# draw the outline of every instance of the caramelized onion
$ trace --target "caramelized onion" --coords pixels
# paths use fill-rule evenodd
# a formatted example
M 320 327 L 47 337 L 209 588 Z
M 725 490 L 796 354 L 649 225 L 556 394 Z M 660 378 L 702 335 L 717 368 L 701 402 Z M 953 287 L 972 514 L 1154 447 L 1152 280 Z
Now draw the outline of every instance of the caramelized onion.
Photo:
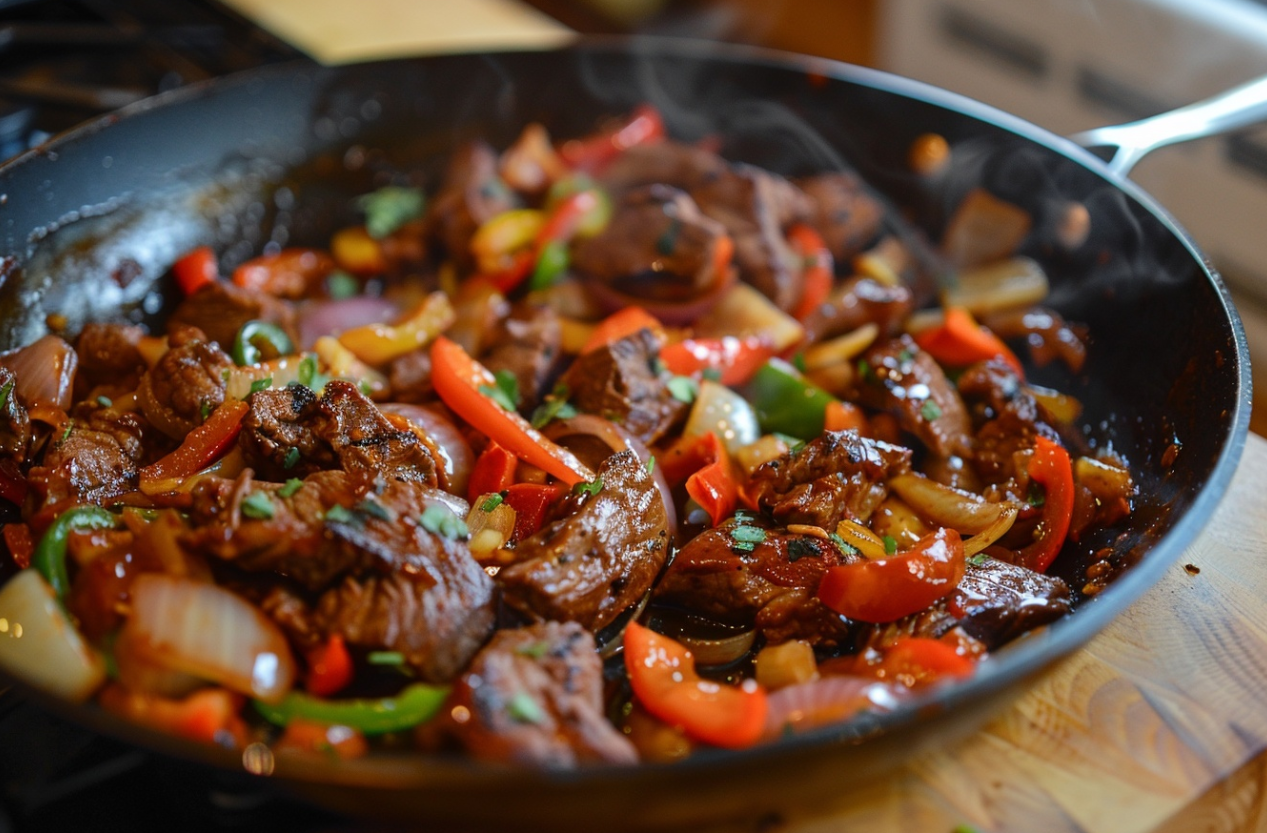
M 319 337 L 337 335 L 347 330 L 366 325 L 394 321 L 399 317 L 400 311 L 394 302 L 380 297 L 358 296 L 334 301 L 314 301 L 306 303 L 300 308 L 298 316 L 299 344 L 300 349 L 310 349 Z
M 947 486 L 915 473 L 909 473 L 890 478 L 889 485 L 899 496 L 931 522 L 938 525 L 953 528 L 965 535 L 974 535 L 988 528 L 998 520 L 1005 510 L 1005 504 L 992 503 L 977 495 Z
M 828 676 L 809 682 L 789 686 L 770 693 L 764 735 L 768 740 L 783 737 L 788 733 L 837 722 L 864 711 L 889 711 L 898 705 L 903 690 L 869 678 L 846 676 Z
M 1010 530 L 1018 515 L 1018 509 L 1016 505 L 1011 503 L 1002 504 L 1003 510 L 997 519 L 982 531 L 964 540 L 964 552 L 966 557 L 972 557 L 996 542 Z
M 685 633 L 678 635 L 677 640 L 691 651 L 698 665 L 704 666 L 727 665 L 744 657 L 751 649 L 755 641 L 756 634 L 754 630 L 748 630 L 720 638 L 709 638 L 699 637 Z
M 32 685 L 73 702 L 86 701 L 106 679 L 105 665 L 98 653 L 87 645 L 68 617 L 50 586 L 34 568 L 21 571 L 0 589 L 0 622 L 4 623 L 0 636 L 0 665 Z
M 20 349 L 0 355 L 0 363 L 16 375 L 15 391 L 20 401 L 28 408 L 38 404 L 47 405 L 66 410 L 71 407 L 73 383 L 78 363 L 78 357 L 71 345 L 59 337 L 49 334 Z
M 432 409 L 424 406 L 404 403 L 382 403 L 378 406 L 382 412 L 402 417 L 418 430 L 414 431 L 442 466 L 441 487 L 446 491 L 465 496 L 474 461 L 474 454 L 464 435 L 449 420 Z

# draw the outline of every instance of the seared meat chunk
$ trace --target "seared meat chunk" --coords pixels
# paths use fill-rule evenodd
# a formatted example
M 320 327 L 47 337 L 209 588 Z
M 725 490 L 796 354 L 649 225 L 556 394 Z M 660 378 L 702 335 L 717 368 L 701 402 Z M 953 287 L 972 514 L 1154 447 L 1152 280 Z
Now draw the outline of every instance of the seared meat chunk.
M 16 393 L 16 375 L 6 367 L 0 366 L 0 455 L 7 457 L 18 463 L 24 462 L 30 447 L 31 429 L 29 415 Z
M 910 470 L 911 451 L 903 447 L 861 437 L 855 431 L 829 432 L 808 443 L 796 455 L 788 454 L 761 465 L 752 475 L 750 489 L 760 508 L 782 524 L 809 524 L 833 531 L 840 520 L 848 519 L 865 523 L 887 494 L 886 479 Z
M 973 446 L 968 413 L 957 391 L 935 360 L 921 350 L 909 336 L 904 335 L 873 347 L 864 354 L 867 370 L 860 374 L 859 399 L 863 404 L 894 415 L 903 429 L 915 435 L 935 456 L 946 458 L 953 456 L 970 457 Z
M 562 369 L 562 327 L 557 314 L 550 308 L 520 304 L 515 307 L 509 317 L 503 320 L 492 339 L 492 347 L 482 358 L 483 363 L 491 372 L 508 371 L 516 379 L 521 399 L 520 410 L 529 414 L 550 390 L 550 386 Z
M 389 365 L 389 380 L 391 387 L 390 401 L 405 403 L 423 403 L 435 399 L 434 389 L 431 380 L 431 363 L 429 349 L 417 349 L 395 359 Z
M 517 205 L 517 198 L 497 174 L 497 155 L 487 143 L 479 141 L 465 144 L 452 154 L 441 188 L 430 204 L 427 220 L 435 226 L 440 240 L 450 256 L 464 268 L 470 268 L 474 262 L 470 249 L 471 238 L 478 227 L 487 220 Z
M 137 345 L 144 332 L 141 327 L 129 324 L 90 322 L 84 327 L 76 341 L 76 349 L 79 359 L 79 371 L 90 385 L 116 385 L 127 388 L 130 382 L 134 384 L 147 367 Z
M 104 503 L 136 488 L 139 467 L 144 454 L 144 436 L 149 427 L 139 415 L 126 412 L 116 413 L 97 408 L 87 408 L 77 411 L 64 435 L 52 438 L 39 465 L 29 471 L 29 481 L 44 508 L 85 503 Z
M 691 197 L 681 190 L 662 185 L 653 185 L 627 193 L 616 207 L 613 218 L 601 233 L 574 243 L 571 251 L 573 267 L 579 272 L 632 297 L 660 301 L 683 301 L 696 298 L 716 288 L 723 275 L 716 270 L 717 248 L 727 234 L 722 225 L 703 215 Z
M 223 403 L 225 398 L 226 374 L 235 364 L 217 344 L 201 340 L 197 331 L 186 330 L 169 338 L 170 348 L 164 353 L 155 366 L 143 375 L 137 390 L 137 401 L 149 422 L 172 439 L 180 440 L 204 421 L 206 415 Z
M 913 299 L 910 290 L 903 286 L 889 287 L 867 277 L 852 277 L 834 288 L 823 303 L 807 316 L 804 322 L 807 340 L 821 340 L 850 332 L 868 323 L 876 323 L 882 335 L 891 336 L 899 332 L 903 323 L 913 309 Z
M 861 648 L 886 646 L 902 636 L 937 638 L 956 627 L 983 643 L 987 650 L 992 650 L 1033 629 L 1051 623 L 1072 611 L 1069 589 L 1063 580 L 995 559 L 988 559 L 980 565 L 968 562 L 965 576 L 956 590 L 926 610 L 890 624 L 870 626 L 862 635 Z
M 759 628 L 772 643 L 801 638 L 819 646 L 849 644 L 852 623 L 824 606 L 816 597 L 818 584 L 829 567 L 858 560 L 858 554 L 846 555 L 829 540 L 767 526 L 764 522 L 746 519 L 733 519 L 700 534 L 680 549 L 655 592 L 656 600 L 689 609 L 728 623 Z M 754 530 L 759 530 L 763 540 L 753 542 Z
M 243 325 L 252 320 L 261 320 L 278 325 L 293 339 L 297 339 L 294 309 L 290 303 L 257 290 L 243 288 L 226 281 L 216 281 L 206 285 L 182 301 L 169 318 L 169 331 L 174 324 L 182 324 L 198 328 L 211 340 L 228 349 Z
M 1059 437 L 1042 405 L 1023 386 L 1021 380 L 1010 366 L 1000 361 L 989 361 L 970 366 L 959 379 L 958 388 L 978 424 L 973 462 L 976 471 L 988 484 L 999 484 L 1017 477 L 1019 463 L 1022 467 L 1028 463 L 1028 450 L 1034 446 L 1034 437 L 1040 434 L 1059 442 Z
M 825 243 L 838 263 L 847 262 L 862 251 L 879 233 L 884 217 L 884 207 L 871 193 L 860 177 L 851 170 L 825 173 L 797 180 L 796 183 L 810 199 L 813 205 L 810 222 L 821 234 Z
M 602 669 L 592 635 L 576 623 L 543 622 L 518 629 L 499 631 L 456 682 L 445 710 L 445 732 L 455 737 L 475 759 L 563 767 L 591 762 L 632 763 L 638 759 L 633 745 L 604 717 Z
M 516 561 L 498 574 L 507 604 L 537 618 L 576 622 L 597 631 L 645 594 L 663 567 L 669 550 L 664 506 L 653 477 L 633 451 L 623 451 L 609 457 L 598 470 L 598 492 L 583 497 L 574 513 L 548 524 L 516 547 Z
M 411 431 L 398 429 L 353 383 L 332 379 L 319 398 L 305 386 L 293 384 L 284 389 L 259 390 L 249 396 L 250 411 L 244 419 L 239 444 L 247 461 L 263 477 L 273 480 L 301 477 L 316 471 L 335 468 L 372 477 L 387 476 L 397 480 L 417 481 L 433 487 L 437 483 L 436 464 L 427 449 Z
M 689 192 L 716 180 L 729 170 L 729 163 L 717 154 L 696 146 L 671 140 L 640 145 L 629 148 L 602 171 L 601 182 L 610 190 L 618 192 L 655 184 L 663 184 Z
M 674 398 L 667 386 L 670 376 L 658 363 L 659 340 L 648 330 L 643 330 L 578 357 L 561 379 L 571 393 L 570 401 L 579 410 L 604 417 L 620 424 L 633 435 L 649 444 L 665 435 L 686 412 L 688 405 Z

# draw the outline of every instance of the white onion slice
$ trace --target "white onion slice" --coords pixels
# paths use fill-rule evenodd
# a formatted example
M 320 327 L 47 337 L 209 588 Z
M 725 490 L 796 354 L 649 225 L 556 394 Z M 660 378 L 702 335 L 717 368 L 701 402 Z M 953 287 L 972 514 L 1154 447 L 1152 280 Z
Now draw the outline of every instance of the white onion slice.
M 909 473 L 891 478 L 888 484 L 904 501 L 934 524 L 955 529 L 965 535 L 974 535 L 986 529 L 996 522 L 1004 511 L 1005 504 L 990 502 L 975 494 L 946 486 L 919 474 Z
M 52 589 L 40 574 L 32 568 L 20 572 L 0 589 L 0 664 L 9 672 L 36 687 L 73 702 L 86 701 L 106 679 L 104 662 L 77 631 L 58 602 Z
M 16 377 L 15 391 L 20 401 L 28 407 L 38 404 L 50 405 L 64 410 L 69 409 L 72 403 L 73 383 L 78 363 L 77 355 L 71 346 L 61 338 L 49 334 L 24 347 L 0 356 L 0 363 L 12 371 Z
M 286 639 L 276 624 L 247 601 L 216 585 L 163 574 L 145 574 L 138 577 L 131 587 L 132 612 L 119 638 L 129 640 L 129 649 L 143 662 L 209 680 L 261 700 L 276 702 L 291 688 L 296 668 Z
M 421 433 L 420 439 L 430 449 L 437 453 L 443 466 L 443 477 L 440 485 L 445 491 L 465 496 L 471 471 L 474 464 L 474 454 L 467 440 L 452 422 L 432 409 L 424 406 L 404 403 L 382 403 L 377 406 L 382 412 L 399 416 L 406 420 Z
M 1010 530 L 1018 515 L 1018 507 L 1011 503 L 1002 504 L 1003 510 L 996 521 L 986 528 L 963 542 L 965 557 L 972 557 L 994 543 Z
M 725 665 L 736 661 L 747 654 L 755 642 L 756 630 L 748 630 L 720 638 L 710 638 L 698 637 L 685 633 L 679 634 L 677 640 L 691 651 L 697 664 L 704 666 Z
M 799 731 L 844 720 L 863 711 L 889 711 L 897 705 L 904 690 L 869 678 L 833 675 L 805 683 L 788 686 L 770 693 L 764 734 L 767 739 L 780 738 L 790 731 Z
M 709 380 L 702 380 L 683 432 L 684 436 L 702 436 L 711 432 L 716 434 L 729 453 L 733 454 L 741 448 L 757 441 L 761 435 L 756 415 L 752 407 L 745 399 L 725 385 Z

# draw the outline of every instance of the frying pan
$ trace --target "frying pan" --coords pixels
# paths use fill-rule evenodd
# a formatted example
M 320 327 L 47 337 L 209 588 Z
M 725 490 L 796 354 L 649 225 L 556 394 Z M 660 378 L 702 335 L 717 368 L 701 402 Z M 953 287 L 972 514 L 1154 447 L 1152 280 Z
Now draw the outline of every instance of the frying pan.
M 72 334 L 88 319 L 149 320 L 164 313 L 167 268 L 180 253 L 210 243 L 229 267 L 271 245 L 319 244 L 340 224 L 355 222 L 348 197 L 373 187 L 395 170 L 434 176 L 445 151 L 471 136 L 505 147 L 527 121 L 541 121 L 556 136 L 578 135 L 646 100 L 656 105 L 679 138 L 722 137 L 724 155 L 793 175 L 852 164 L 932 241 L 965 191 L 979 185 L 1027 209 L 1036 222 L 1025 252 L 1041 260 L 1052 282 L 1051 306 L 1093 334 L 1085 372 L 1076 376 L 1057 366 L 1029 368 L 1032 381 L 1071 392 L 1083 402 L 1086 431 L 1095 446 L 1110 445 L 1130 461 L 1141 491 L 1131 519 L 1063 557 L 1058 570 L 1078 588 L 1091 551 L 1108 545 L 1122 572 L 1102 594 L 1078 601 L 1076 613 L 1001 650 L 970 680 L 939 688 L 906 707 L 744 751 L 706 752 L 678 764 L 540 771 L 413 754 L 378 754 L 353 762 L 273 760 L 259 749 L 241 754 L 187 743 L 28 691 L 45 706 L 99 731 L 222 769 L 271 773 L 274 784 L 353 815 L 492 826 L 639 828 L 737 816 L 754 819 L 831 796 L 971 731 L 1048 666 L 1078 648 L 1144 592 L 1191 542 L 1226 489 L 1247 435 L 1250 369 L 1243 332 L 1222 281 L 1177 224 L 1132 183 L 1074 144 L 997 110 L 928 86 L 862 68 L 746 48 L 681 41 L 599 39 L 556 51 L 453 55 L 329 69 L 304 63 L 270 68 L 178 91 L 92 122 L 0 168 L 1 346 L 16 346 L 44 334 L 49 313 L 63 315 Z M 933 187 L 909 174 L 904 157 L 913 139 L 929 131 L 943 135 L 954 149 L 951 170 Z M 1085 204 L 1092 219 L 1088 242 L 1071 252 L 1055 244 L 1056 217 L 1069 200 Z

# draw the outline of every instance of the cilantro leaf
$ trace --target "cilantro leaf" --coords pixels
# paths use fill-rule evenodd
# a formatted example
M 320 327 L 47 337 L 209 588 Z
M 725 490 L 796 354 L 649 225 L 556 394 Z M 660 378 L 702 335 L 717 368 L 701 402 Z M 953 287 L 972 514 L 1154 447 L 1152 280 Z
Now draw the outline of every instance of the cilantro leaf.
M 272 385 L 273 380 L 272 377 L 266 377 L 252 382 L 249 389 L 249 393 L 254 393 L 260 391 L 269 389 Z
M 503 503 L 504 499 L 501 494 L 491 494 L 480 504 L 480 510 L 486 513 L 492 513 L 497 507 Z
M 463 540 L 470 536 L 469 526 L 447 506 L 441 503 L 431 503 L 421 515 L 419 521 L 423 528 L 432 533 L 450 540 Z
M 266 492 L 258 491 L 252 493 L 242 500 L 240 505 L 241 513 L 249 518 L 263 520 L 272 519 L 275 515 L 275 510 L 272 500 Z
M 507 704 L 507 711 L 511 718 L 520 723 L 541 724 L 545 719 L 545 714 L 541 707 L 533 697 L 526 692 L 518 691 Z
M 694 401 L 697 391 L 695 383 L 689 377 L 681 376 L 674 376 L 666 382 L 666 386 L 672 396 L 679 401 L 689 404 Z
M 894 537 L 886 535 L 883 539 L 886 554 L 891 555 L 896 554 L 898 550 L 898 543 Z
M 530 421 L 534 428 L 540 429 L 555 419 L 567 419 L 575 416 L 579 413 L 576 408 L 567 401 L 570 393 L 566 385 L 560 384 L 555 388 L 533 412 Z
M 291 478 L 279 489 L 277 494 L 283 498 L 288 498 L 294 495 L 303 485 L 303 481 L 298 478 Z
M 478 389 L 480 393 L 490 398 L 506 411 L 516 411 L 519 406 L 521 399 L 517 377 L 509 371 L 502 369 L 494 373 L 495 385 L 480 385 Z
M 424 194 L 420 189 L 395 186 L 387 186 L 359 197 L 356 202 L 358 208 L 365 213 L 367 231 L 372 238 L 380 239 L 394 232 L 407 222 L 422 216 L 425 206 Z
M 982 566 L 989 560 L 989 556 L 985 552 L 980 552 L 968 558 L 968 562 L 974 566 Z
M 928 421 L 933 421 L 939 418 L 942 414 L 942 409 L 932 400 L 930 399 L 925 401 L 920 411 L 921 416 Z
M 594 481 L 577 483 L 573 488 L 573 493 L 579 495 L 583 494 L 592 496 L 601 491 L 603 487 L 603 480 L 601 476 L 597 476 Z
M 834 532 L 829 534 L 829 538 L 844 555 L 855 555 L 859 554 L 859 550 L 855 547 L 847 542 L 842 536 Z

